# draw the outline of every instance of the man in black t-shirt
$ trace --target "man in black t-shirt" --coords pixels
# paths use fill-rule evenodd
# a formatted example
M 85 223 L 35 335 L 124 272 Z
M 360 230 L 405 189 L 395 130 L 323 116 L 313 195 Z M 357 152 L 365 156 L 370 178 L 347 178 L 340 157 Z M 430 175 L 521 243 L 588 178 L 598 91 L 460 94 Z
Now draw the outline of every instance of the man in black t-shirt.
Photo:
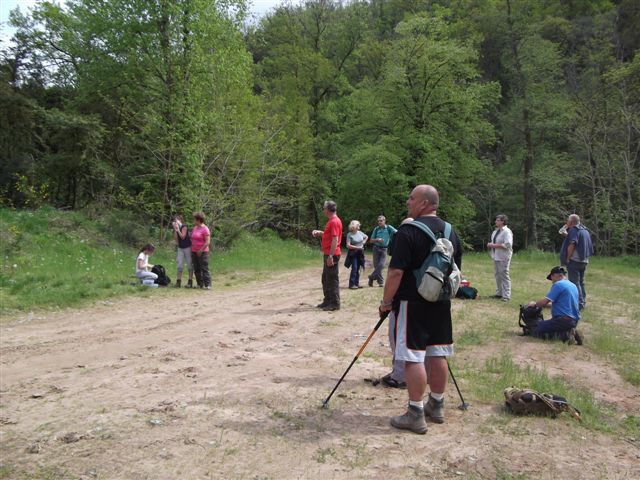
M 423 435 L 427 431 L 426 416 L 436 423 L 444 423 L 444 395 L 448 374 L 446 357 L 453 355 L 453 345 L 450 301 L 428 302 L 417 291 L 416 279 L 413 273 L 424 261 L 433 246 L 429 236 L 414 226 L 407 224 L 400 227 L 395 237 L 394 254 L 390 263 L 382 301 L 379 309 L 381 314 L 393 309 L 397 320 L 395 358 L 405 361 L 405 371 L 409 402 L 407 413 L 391 418 L 391 425 L 397 428 L 410 430 Z M 445 222 L 436 216 L 440 196 L 436 189 L 429 185 L 418 185 L 412 191 L 407 201 L 408 215 L 428 226 L 437 237 L 443 237 Z M 462 252 L 460 241 L 453 229 L 449 237 L 454 247 L 454 260 L 460 269 Z M 427 402 L 422 401 L 428 384 L 431 389 Z

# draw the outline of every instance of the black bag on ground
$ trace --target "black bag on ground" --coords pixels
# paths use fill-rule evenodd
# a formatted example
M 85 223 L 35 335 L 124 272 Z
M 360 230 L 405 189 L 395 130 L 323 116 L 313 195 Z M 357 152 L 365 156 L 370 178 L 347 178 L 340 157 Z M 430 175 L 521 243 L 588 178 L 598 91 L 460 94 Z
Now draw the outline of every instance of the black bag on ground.
M 535 330 L 539 322 L 543 321 L 542 308 L 537 306 L 528 306 L 520 305 L 519 321 L 519 325 L 523 330 L 523 336 L 531 336 Z
M 159 277 L 153 282 L 161 286 L 166 286 L 170 284 L 171 280 L 166 274 L 165 268 L 161 265 L 154 265 L 151 270 L 151 272 L 156 274 Z
M 477 297 L 478 291 L 476 288 L 469 286 L 460 286 L 456 294 L 456 298 L 463 299 L 476 299 Z

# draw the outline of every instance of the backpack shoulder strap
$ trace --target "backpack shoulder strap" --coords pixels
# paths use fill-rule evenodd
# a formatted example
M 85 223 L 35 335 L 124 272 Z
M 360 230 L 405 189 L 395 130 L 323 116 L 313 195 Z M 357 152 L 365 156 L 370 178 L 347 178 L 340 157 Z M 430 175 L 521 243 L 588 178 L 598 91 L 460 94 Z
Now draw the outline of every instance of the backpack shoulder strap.
M 449 239 L 450 239 L 451 232 L 452 228 L 450 223 L 446 222 L 445 221 L 444 238 Z
M 432 241 L 435 244 L 437 240 L 434 234 L 430 228 L 423 223 L 415 220 L 410 222 L 407 224 L 416 227 L 425 233 Z

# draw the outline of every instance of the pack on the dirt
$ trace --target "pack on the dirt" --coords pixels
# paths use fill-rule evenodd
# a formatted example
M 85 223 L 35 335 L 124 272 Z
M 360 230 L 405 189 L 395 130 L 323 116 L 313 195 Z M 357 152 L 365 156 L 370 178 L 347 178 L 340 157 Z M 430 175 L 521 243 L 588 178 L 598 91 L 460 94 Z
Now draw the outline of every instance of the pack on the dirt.
M 520 305 L 519 321 L 519 325 L 523 330 L 523 336 L 531 336 L 535 330 L 539 322 L 543 321 L 542 308 L 537 306 L 528 306 Z
M 412 221 L 407 224 L 418 228 L 428 235 L 433 243 L 432 248 L 421 266 L 414 271 L 418 292 L 426 301 L 433 302 L 448 300 L 455 297 L 461 281 L 461 274 L 453 259 L 454 248 L 450 238 L 452 228 L 450 224 L 445 222 L 444 236 L 438 237 L 424 224 L 418 221 Z
M 151 272 L 156 274 L 159 277 L 155 281 L 155 283 L 161 286 L 166 286 L 170 284 L 171 280 L 166 274 L 165 268 L 161 265 L 154 265 L 151 270 Z
M 581 412 L 568 403 L 567 399 L 561 396 L 545 393 L 539 393 L 529 389 L 520 389 L 512 387 L 504 389 L 505 405 L 509 412 L 517 414 L 550 415 L 554 417 L 559 414 L 566 411 L 579 421 L 581 421 Z
M 461 285 L 458 290 L 456 294 L 456 298 L 465 299 L 476 299 L 477 297 L 478 291 L 476 288 L 466 285 Z

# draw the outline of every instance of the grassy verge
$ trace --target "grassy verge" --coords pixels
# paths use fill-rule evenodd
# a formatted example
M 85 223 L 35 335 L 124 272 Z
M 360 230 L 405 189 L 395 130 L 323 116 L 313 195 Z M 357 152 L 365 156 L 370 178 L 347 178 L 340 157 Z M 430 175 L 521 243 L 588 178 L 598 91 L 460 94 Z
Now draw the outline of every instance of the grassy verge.
M 504 400 L 502 391 L 495 385 L 506 386 L 517 386 L 521 388 L 529 388 L 539 392 L 547 392 L 562 396 L 570 400 L 571 404 L 581 412 L 583 418 L 581 425 L 588 429 L 608 433 L 619 433 L 635 437 L 640 433 L 636 420 L 633 416 L 620 417 L 611 407 L 596 401 L 588 390 L 572 385 L 563 379 L 550 377 L 544 368 L 539 368 L 534 366 L 520 367 L 513 362 L 510 353 L 506 353 L 499 357 L 490 357 L 480 369 L 467 366 L 462 371 L 469 383 L 473 396 L 484 402 L 501 404 Z M 567 422 L 573 421 L 568 414 L 564 416 Z
M 633 385 L 640 386 L 640 339 L 638 333 L 640 326 L 640 296 L 636 295 L 640 287 L 640 257 L 605 258 L 592 257 L 586 274 L 587 308 L 583 311 L 579 329 L 588 336 L 585 349 L 612 362 L 622 377 Z M 517 305 L 544 297 L 551 285 L 546 276 L 551 267 L 557 264 L 557 256 L 539 252 L 524 252 L 514 255 L 511 268 L 512 288 L 512 300 L 508 304 L 487 300 L 494 293 L 495 285 L 490 262 L 481 254 L 466 255 L 463 262 L 464 271 L 481 295 L 480 301 L 466 302 L 456 314 L 456 323 L 460 328 L 457 337 L 458 347 L 480 345 L 511 337 L 517 325 Z M 551 315 L 547 309 L 544 313 L 546 319 Z
M 114 221 L 92 220 L 77 212 L 64 212 L 46 208 L 34 212 L 0 209 L 0 241 L 2 256 L 2 267 L 0 273 L 0 314 L 5 315 L 17 312 L 43 308 L 62 308 L 79 305 L 90 300 L 100 300 L 129 294 L 146 296 L 158 294 L 148 288 L 132 286 L 135 262 L 139 248 L 116 241 L 111 237 Z M 221 279 L 223 284 L 254 277 L 256 272 L 270 272 L 307 265 L 318 258 L 317 251 L 298 242 L 281 240 L 273 232 L 264 232 L 253 236 L 247 235 L 241 238 L 232 250 L 224 252 L 213 252 L 211 264 L 214 280 Z M 159 245 L 150 261 L 164 265 L 170 277 L 175 281 L 175 254 L 172 245 Z M 144 238 L 145 230 L 141 227 L 132 238 Z M 155 232 L 148 230 L 148 239 Z
M 463 262 L 464 271 L 482 296 L 479 300 L 456 302 L 454 321 L 457 352 L 461 354 L 453 358 L 452 367 L 459 370 L 470 397 L 483 402 L 503 403 L 502 389 L 508 386 L 525 387 L 566 396 L 583 414 L 582 426 L 587 429 L 637 439 L 640 435 L 640 417 L 633 414 L 622 414 L 612 405 L 597 401 L 588 390 L 571 378 L 550 375 L 541 361 L 534 366 L 522 366 L 514 362 L 514 350 L 519 343 L 517 332 L 518 305 L 544 297 L 551 285 L 546 276 L 551 267 L 557 264 L 557 256 L 536 252 L 525 252 L 514 256 L 511 271 L 513 289 L 511 302 L 505 303 L 490 299 L 495 287 L 491 264 L 484 255 L 476 254 L 466 255 Z M 570 347 L 558 342 L 543 342 L 549 361 L 555 356 L 565 358 L 567 353 L 575 354 L 578 360 L 585 361 L 597 358 L 600 363 L 612 366 L 624 380 L 635 386 L 640 386 L 638 366 L 640 362 L 640 298 L 636 293 L 640 287 L 639 258 L 633 257 L 611 259 L 594 257 L 588 267 L 586 279 L 588 306 L 583 312 L 579 327 L 586 337 L 586 344 L 582 347 Z M 493 422 L 499 424 L 506 422 L 504 429 L 510 429 L 511 416 Z M 482 354 L 487 350 L 505 352 L 500 356 Z M 545 318 L 550 317 L 550 311 L 545 310 Z M 536 342 L 529 338 L 522 342 Z M 573 422 L 567 415 L 566 422 Z

